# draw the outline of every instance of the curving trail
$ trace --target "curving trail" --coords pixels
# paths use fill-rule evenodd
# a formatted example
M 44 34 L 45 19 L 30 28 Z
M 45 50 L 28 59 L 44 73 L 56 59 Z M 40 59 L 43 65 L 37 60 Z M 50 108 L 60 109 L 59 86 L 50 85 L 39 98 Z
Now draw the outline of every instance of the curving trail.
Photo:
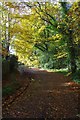
M 31 79 L 31 82 L 28 88 L 13 102 L 9 108 L 7 108 L 6 113 L 7 114 L 3 114 L 3 118 L 6 117 L 13 118 L 17 117 L 15 118 L 52 118 L 55 120 L 59 119 L 59 120 L 64 118 L 68 118 L 76 120 L 76 118 L 79 118 L 80 110 L 79 112 L 80 108 L 79 104 L 80 98 L 80 85 L 74 84 L 71 80 L 70 78 L 58 73 L 48 72 L 43 70 L 35 69 L 25 69 L 23 73 Z

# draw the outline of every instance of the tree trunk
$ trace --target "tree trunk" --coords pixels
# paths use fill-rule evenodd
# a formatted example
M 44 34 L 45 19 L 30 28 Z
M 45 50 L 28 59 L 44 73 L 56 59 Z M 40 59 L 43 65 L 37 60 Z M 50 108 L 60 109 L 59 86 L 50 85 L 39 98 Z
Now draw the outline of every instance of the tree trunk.
M 8 58 L 10 51 L 9 52 L 10 42 L 10 12 L 8 12 L 7 17 L 8 25 L 7 32 L 8 32 L 6 40 L 6 47 L 7 51 L 6 60 Z
M 72 32 L 72 30 L 69 30 L 69 36 L 68 34 L 69 38 L 69 39 L 67 43 L 69 51 L 69 55 L 70 59 L 71 70 L 72 74 L 75 73 L 77 68 L 76 63 L 75 57 L 76 57 L 75 53 L 75 49 L 73 41 Z

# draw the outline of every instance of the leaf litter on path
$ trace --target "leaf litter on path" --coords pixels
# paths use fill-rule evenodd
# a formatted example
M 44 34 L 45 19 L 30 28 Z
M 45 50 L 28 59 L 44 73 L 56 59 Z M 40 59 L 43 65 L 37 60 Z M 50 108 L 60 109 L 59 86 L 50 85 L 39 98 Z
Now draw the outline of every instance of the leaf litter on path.
M 64 76 L 57 73 L 49 73 L 45 71 L 39 72 L 39 69 L 38 72 L 34 70 L 34 73 L 32 73 L 32 81 L 30 85 L 25 91 L 25 92 L 16 99 L 14 101 L 11 105 L 8 105 L 7 111 L 3 106 L 3 117 L 10 117 L 8 116 L 15 118 L 13 117 L 20 118 L 53 118 L 57 119 L 58 118 L 74 118 L 79 117 L 79 113 L 80 107 L 79 108 L 80 91 L 79 92 L 80 85 L 74 83 L 70 83 L 72 82 Z M 27 73 L 26 74 L 27 76 Z

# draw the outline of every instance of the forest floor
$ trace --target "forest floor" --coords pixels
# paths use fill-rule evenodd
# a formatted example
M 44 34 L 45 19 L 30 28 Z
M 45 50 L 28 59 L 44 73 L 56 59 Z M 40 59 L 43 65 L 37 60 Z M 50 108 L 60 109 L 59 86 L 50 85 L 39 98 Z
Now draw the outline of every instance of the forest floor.
M 16 92 L 15 95 L 16 96 L 14 100 L 13 97 L 14 96 L 7 97 L 9 98 L 5 100 L 5 102 L 3 98 L 3 110 L 2 112 L 3 118 L 41 118 L 53 118 L 53 120 L 58 120 L 68 119 L 68 118 L 72 120 L 80 119 L 80 84 L 75 83 L 70 79 L 71 78 L 63 75 L 63 74 L 52 72 L 48 72 L 44 70 L 34 69 L 26 69 L 23 74 L 23 76 L 19 79 L 22 79 L 22 81 L 23 87 Z M 27 79 L 26 81 L 27 76 L 29 77 L 30 81 L 30 83 L 28 87 L 27 86 Z M 25 81 L 25 83 L 23 79 L 22 78 L 24 77 Z M 21 93 L 19 92 L 22 90 L 23 90 Z M 11 102 L 9 101 L 12 99 L 13 99 Z

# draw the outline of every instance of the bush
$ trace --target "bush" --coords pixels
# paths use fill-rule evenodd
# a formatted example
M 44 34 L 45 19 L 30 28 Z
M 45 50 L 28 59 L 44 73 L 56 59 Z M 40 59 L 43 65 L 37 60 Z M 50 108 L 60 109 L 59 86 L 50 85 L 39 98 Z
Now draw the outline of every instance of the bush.
M 76 73 L 73 74 L 72 77 L 74 81 L 80 83 L 80 70 L 77 70 Z
M 9 74 L 10 68 L 10 66 L 9 61 L 8 61 L 4 59 L 2 62 L 2 76 L 4 76 L 8 74 Z
M 10 67 L 10 72 L 13 72 L 18 66 L 18 57 L 14 55 L 10 55 L 9 59 Z
M 8 59 L 4 59 L 3 57 L 2 62 L 2 76 L 4 76 L 16 70 L 18 66 L 18 57 L 14 55 L 11 55 L 6 58 Z

